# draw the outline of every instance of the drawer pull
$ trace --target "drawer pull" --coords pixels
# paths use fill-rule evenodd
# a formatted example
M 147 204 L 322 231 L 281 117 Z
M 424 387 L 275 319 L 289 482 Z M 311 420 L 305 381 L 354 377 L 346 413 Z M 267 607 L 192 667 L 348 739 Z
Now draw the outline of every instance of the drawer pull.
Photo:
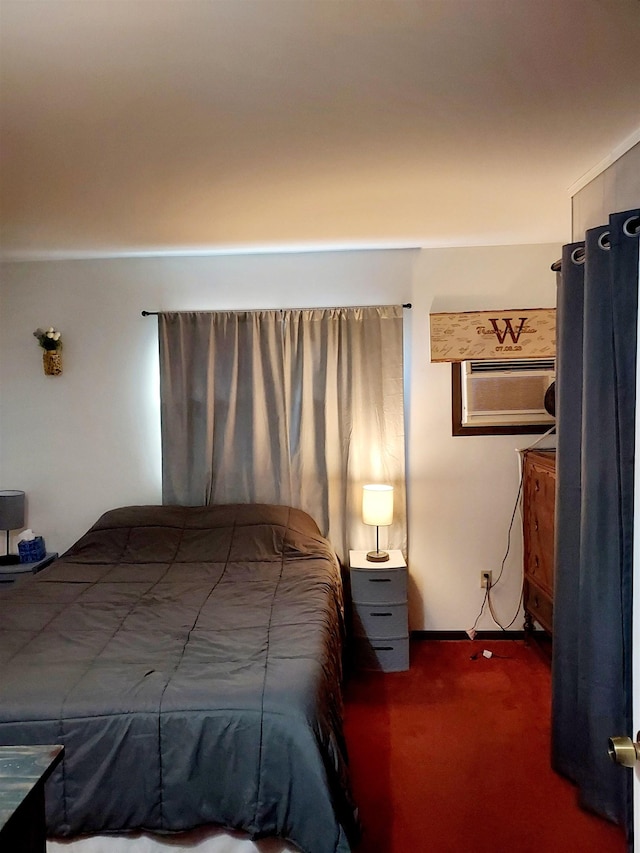
M 393 615 L 392 612 L 378 612 L 380 613 L 375 612 L 371 612 L 369 616 L 376 617 L 389 617 Z
M 393 651 L 395 647 L 391 646 L 373 646 L 372 648 L 376 651 Z
M 391 578 L 368 578 L 369 582 L 374 583 L 384 583 L 391 582 Z

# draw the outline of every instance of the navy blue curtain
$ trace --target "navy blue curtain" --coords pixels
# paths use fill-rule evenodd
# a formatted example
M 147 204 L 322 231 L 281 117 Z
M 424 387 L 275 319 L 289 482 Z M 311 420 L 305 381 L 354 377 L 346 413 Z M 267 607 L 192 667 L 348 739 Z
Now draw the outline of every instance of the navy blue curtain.
M 552 686 L 552 761 L 554 768 L 577 784 L 581 805 L 632 831 L 632 774 L 610 762 L 606 746 L 610 735 L 632 735 L 631 654 L 633 502 L 640 210 L 611 215 L 608 224 L 588 231 L 584 242 L 565 245 L 558 279 L 556 413 L 557 437 L 556 541 Z

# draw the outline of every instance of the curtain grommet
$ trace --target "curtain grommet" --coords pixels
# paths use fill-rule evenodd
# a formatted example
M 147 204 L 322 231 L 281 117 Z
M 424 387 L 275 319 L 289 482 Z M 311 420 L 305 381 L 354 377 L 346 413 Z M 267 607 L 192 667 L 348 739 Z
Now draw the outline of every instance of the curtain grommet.
M 585 263 L 585 259 L 586 255 L 584 247 L 580 247 L 573 250 L 570 257 L 572 262 L 577 265 L 581 265 Z
M 638 236 L 640 233 L 640 216 L 630 216 L 625 222 L 623 226 L 623 231 L 626 236 L 631 237 Z

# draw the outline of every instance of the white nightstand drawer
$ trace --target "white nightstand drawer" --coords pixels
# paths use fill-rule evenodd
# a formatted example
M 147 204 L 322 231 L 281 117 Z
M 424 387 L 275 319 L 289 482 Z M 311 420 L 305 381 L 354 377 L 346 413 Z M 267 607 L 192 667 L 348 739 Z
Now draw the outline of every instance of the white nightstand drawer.
M 353 630 L 355 635 L 373 638 L 396 638 L 405 636 L 408 632 L 407 604 L 385 604 L 377 605 L 353 601 Z
M 407 573 L 405 568 L 379 569 L 356 569 L 352 568 L 350 574 L 352 599 L 359 602 L 370 603 L 401 604 L 407 601 Z

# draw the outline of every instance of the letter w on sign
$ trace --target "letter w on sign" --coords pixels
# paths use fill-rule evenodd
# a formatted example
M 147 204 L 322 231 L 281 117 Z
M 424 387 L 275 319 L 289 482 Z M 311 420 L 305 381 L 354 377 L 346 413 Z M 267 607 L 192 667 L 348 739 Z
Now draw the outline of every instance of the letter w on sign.
M 520 323 L 519 327 L 514 331 L 512 324 L 512 318 L 502 318 L 505 324 L 504 330 L 502 332 L 497 325 L 499 318 L 490 318 L 490 322 L 493 328 L 500 345 L 502 345 L 509 334 L 513 343 L 517 343 L 524 327 L 527 317 L 519 317 Z

